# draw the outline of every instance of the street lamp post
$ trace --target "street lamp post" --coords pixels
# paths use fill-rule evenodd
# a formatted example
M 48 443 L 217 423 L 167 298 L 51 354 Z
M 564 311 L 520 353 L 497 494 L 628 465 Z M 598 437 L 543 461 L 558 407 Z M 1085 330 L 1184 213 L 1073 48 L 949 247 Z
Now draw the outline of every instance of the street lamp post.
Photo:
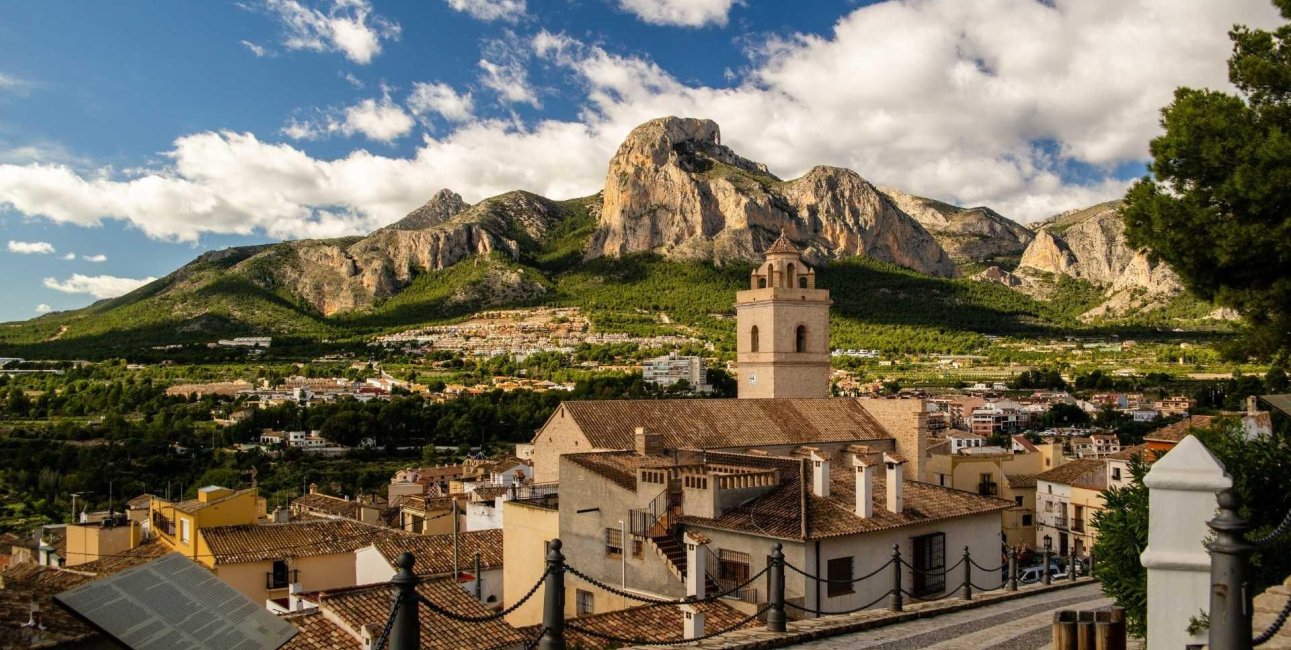
M 1051 583 L 1051 573 L 1050 564 L 1053 541 L 1051 536 L 1047 534 L 1043 537 L 1043 546 L 1044 550 L 1043 557 L 1043 567 L 1042 572 L 1043 580 L 1043 584 L 1048 585 Z

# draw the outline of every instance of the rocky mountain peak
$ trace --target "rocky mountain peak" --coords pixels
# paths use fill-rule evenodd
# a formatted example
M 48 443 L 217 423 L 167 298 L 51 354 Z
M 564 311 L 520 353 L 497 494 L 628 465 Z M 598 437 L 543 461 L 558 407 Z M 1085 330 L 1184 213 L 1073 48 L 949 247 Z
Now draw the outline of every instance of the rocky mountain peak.
M 460 195 L 446 188 L 436 193 L 430 200 L 398 221 L 385 227 L 390 230 L 420 230 L 444 223 L 453 217 L 469 208 L 469 204 L 464 201 Z
M 651 251 L 674 258 L 711 260 L 717 262 L 760 259 L 760 253 L 782 229 L 813 264 L 841 256 L 866 255 L 935 275 L 954 275 L 954 265 L 924 228 L 897 208 L 855 171 L 819 165 L 797 180 L 785 181 L 768 172 L 766 165 L 745 159 L 721 143 L 719 126 L 711 120 L 669 117 L 648 121 L 632 131 L 609 163 L 598 228 L 589 246 L 588 257 Z

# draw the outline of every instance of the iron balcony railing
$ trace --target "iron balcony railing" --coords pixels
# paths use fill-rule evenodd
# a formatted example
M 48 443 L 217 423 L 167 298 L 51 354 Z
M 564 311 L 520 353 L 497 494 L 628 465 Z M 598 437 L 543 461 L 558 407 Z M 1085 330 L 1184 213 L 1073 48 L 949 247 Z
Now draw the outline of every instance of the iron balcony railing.
M 276 572 L 273 571 L 266 572 L 266 589 L 272 590 L 279 589 L 285 589 L 291 584 L 299 582 L 299 570 L 292 570 Z
M 995 482 L 981 482 L 978 487 L 979 495 L 988 496 L 998 496 L 999 485 Z

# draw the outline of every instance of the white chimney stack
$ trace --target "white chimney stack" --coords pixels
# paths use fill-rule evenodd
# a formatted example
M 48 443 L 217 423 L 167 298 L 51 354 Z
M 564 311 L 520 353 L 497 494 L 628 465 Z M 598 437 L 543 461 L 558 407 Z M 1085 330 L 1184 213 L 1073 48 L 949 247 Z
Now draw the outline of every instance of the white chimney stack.
M 823 498 L 829 497 L 830 493 L 830 462 L 828 456 L 822 455 L 816 451 L 812 451 L 810 455 L 810 459 L 812 466 L 812 491 L 815 496 Z
M 705 616 L 703 612 L 690 605 L 681 605 L 680 607 L 683 613 L 684 629 L 684 639 L 696 639 L 705 636 Z
M 853 465 L 855 469 L 855 479 L 856 483 L 855 496 L 855 512 L 858 517 L 869 518 L 873 516 L 873 465 L 866 462 L 862 455 L 853 455 Z
M 894 513 L 902 513 L 904 508 L 903 489 L 904 484 L 903 475 L 903 467 L 906 461 L 903 457 L 894 454 L 884 453 L 883 459 L 886 466 L 886 493 L 887 509 Z

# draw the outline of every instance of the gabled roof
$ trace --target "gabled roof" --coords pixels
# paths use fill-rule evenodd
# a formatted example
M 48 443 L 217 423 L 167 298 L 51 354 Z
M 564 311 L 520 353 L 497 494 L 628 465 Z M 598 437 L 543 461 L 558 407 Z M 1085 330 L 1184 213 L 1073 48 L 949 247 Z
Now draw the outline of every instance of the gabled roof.
M 328 519 L 281 523 L 215 527 L 202 529 L 201 533 L 216 564 L 232 564 L 276 560 L 292 557 L 307 557 L 351 552 L 379 540 L 397 536 L 413 536 L 408 533 L 372 526 L 348 519 Z
M 330 622 L 320 610 L 312 610 L 307 613 L 287 615 L 283 619 L 296 626 L 300 632 L 278 650 L 363 650 L 362 643 L 331 621 Z
M 384 498 L 377 499 L 375 503 L 366 504 L 358 499 L 352 500 L 316 492 L 306 494 L 292 500 L 291 506 L 295 508 L 324 513 L 335 516 L 359 520 L 361 508 L 366 505 L 376 508 L 384 508 L 386 504 Z M 363 500 L 368 497 L 359 497 Z
M 783 229 L 780 235 L 764 252 L 764 254 L 778 254 L 782 253 L 801 254 L 801 252 L 787 237 Z
M 453 544 L 453 534 L 438 535 L 411 535 L 377 541 L 373 545 L 386 561 L 394 566 L 396 558 L 405 551 L 413 553 L 415 558 L 414 571 L 418 576 L 452 574 Z M 473 570 L 473 558 L 477 551 L 481 553 L 481 567 L 486 570 L 503 566 L 503 537 L 501 528 L 458 533 L 459 571 Z
M 1036 475 L 1036 480 L 1067 485 L 1098 489 L 1106 489 L 1105 461 L 1098 459 L 1086 459 L 1073 460 L 1057 467 Z
M 522 646 L 528 639 L 513 627 L 500 619 L 477 623 L 465 623 L 448 618 L 422 606 L 419 611 L 420 645 L 421 650 L 492 650 Z M 316 603 L 324 614 L 324 619 L 339 628 L 357 631 L 368 625 L 374 625 L 378 635 L 389 617 L 393 588 L 389 583 L 333 590 L 306 597 Z M 493 613 L 450 578 L 425 580 L 418 585 L 417 593 L 449 611 L 467 616 L 482 617 Z M 321 631 L 315 630 L 313 636 L 321 636 Z M 308 625 L 322 624 L 312 620 Z
M 1027 452 L 1034 452 L 1038 451 L 1038 447 L 1027 439 L 1024 435 L 1014 435 L 1012 438 L 1013 442 L 1020 446 Z
M 848 398 L 822 398 L 818 399 L 692 399 L 568 401 L 552 416 L 550 422 L 562 417 L 572 417 L 595 449 L 633 449 L 635 443 L 634 434 L 637 427 L 662 434 L 666 448 L 743 448 L 766 445 L 801 444 L 891 438 L 890 434 L 864 407 L 861 400 Z
M 1214 420 L 1214 416 L 1202 415 L 1195 415 L 1143 435 L 1146 441 L 1176 443 L 1192 433 L 1192 429 L 1210 426 Z

